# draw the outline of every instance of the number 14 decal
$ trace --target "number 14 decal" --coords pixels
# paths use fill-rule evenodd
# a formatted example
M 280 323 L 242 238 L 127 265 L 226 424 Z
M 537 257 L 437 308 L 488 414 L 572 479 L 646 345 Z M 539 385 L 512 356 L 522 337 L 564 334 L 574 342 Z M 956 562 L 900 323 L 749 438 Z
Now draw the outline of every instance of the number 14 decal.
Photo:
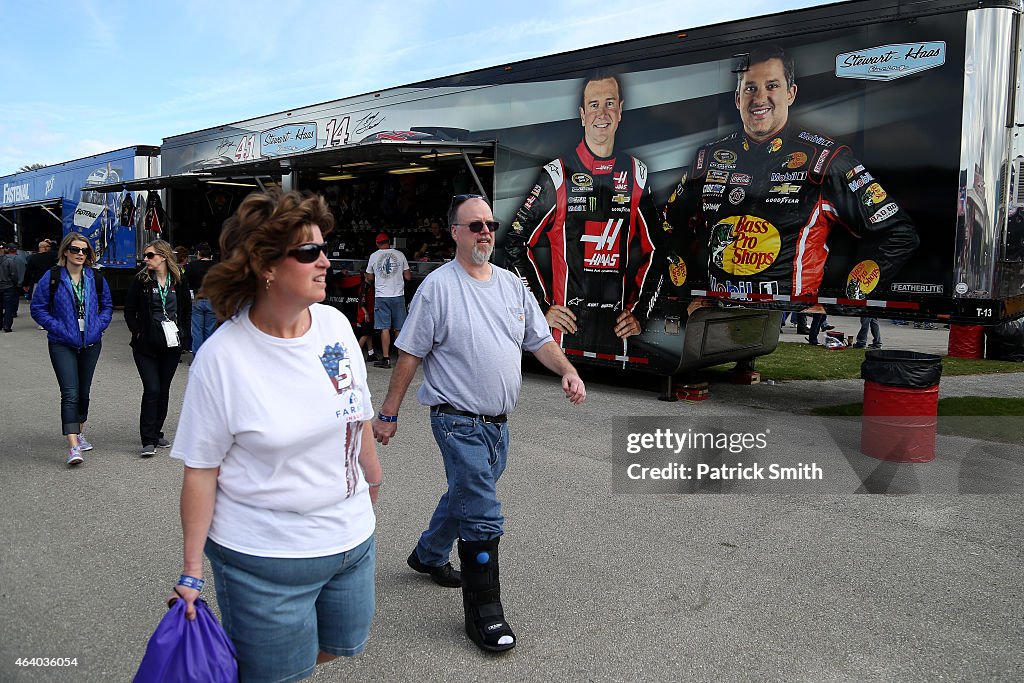
M 339 121 L 332 118 L 326 125 L 326 134 L 325 147 L 332 147 L 347 144 L 349 139 L 349 129 L 350 116 L 346 116 Z

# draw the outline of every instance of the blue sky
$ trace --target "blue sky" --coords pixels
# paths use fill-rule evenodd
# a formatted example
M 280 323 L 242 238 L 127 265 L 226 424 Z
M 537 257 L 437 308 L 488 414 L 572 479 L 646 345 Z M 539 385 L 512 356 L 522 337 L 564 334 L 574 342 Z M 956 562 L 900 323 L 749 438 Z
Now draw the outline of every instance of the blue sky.
M 405 1 L 370 5 L 342 0 L 179 0 L 175 1 L 135 0 L 0 0 L 4 36 L 0 43 L 0 63 L 5 64 L 0 102 L 0 176 L 31 163 L 56 163 L 136 144 L 159 145 L 164 137 L 329 100 L 537 56 L 740 18 L 829 3 L 816 0 L 732 0 L 728 2 L 628 1 L 598 5 L 580 0 L 530 0 L 495 3 Z

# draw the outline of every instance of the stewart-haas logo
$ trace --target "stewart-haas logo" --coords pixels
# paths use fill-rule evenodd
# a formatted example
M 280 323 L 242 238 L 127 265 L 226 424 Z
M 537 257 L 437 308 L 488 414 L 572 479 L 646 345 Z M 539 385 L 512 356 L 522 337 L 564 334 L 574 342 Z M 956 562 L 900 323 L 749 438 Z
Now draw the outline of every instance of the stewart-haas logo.
M 775 226 L 765 219 L 756 216 L 744 215 L 742 216 L 730 216 L 719 221 L 712 230 L 710 243 L 711 249 L 711 261 L 718 268 L 733 275 L 752 275 L 762 272 L 773 265 L 781 250 L 781 238 Z

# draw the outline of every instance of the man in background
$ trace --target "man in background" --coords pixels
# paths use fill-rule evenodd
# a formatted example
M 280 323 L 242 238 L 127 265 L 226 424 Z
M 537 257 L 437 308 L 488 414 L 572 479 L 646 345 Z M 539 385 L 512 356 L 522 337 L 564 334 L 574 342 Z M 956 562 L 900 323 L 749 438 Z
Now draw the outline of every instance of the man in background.
M 193 296 L 193 302 L 191 318 L 192 346 L 191 353 L 196 354 L 204 341 L 214 332 L 217 323 L 215 314 L 208 300 L 201 290 L 203 281 L 208 271 L 214 264 L 212 257 L 212 251 L 208 244 L 201 244 L 197 250 L 198 259 L 189 261 L 184 270 L 185 277 Z
M 366 282 L 374 284 L 375 290 L 374 315 L 374 328 L 380 331 L 382 358 L 372 364 L 376 367 L 390 368 L 390 346 L 392 328 L 397 338 L 406 319 L 405 282 L 411 280 L 412 274 L 407 259 L 403 253 L 391 247 L 391 241 L 388 234 L 381 232 L 376 237 L 377 251 L 370 256 L 366 268 Z

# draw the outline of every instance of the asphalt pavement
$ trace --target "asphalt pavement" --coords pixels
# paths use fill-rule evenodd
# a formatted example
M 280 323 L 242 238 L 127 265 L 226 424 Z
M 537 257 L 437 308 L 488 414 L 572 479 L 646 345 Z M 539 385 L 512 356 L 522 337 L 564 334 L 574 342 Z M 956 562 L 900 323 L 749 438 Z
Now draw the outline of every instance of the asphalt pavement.
M 351 681 L 1018 681 L 1024 666 L 1024 586 L 1021 581 L 1024 506 L 1020 494 L 963 495 L 963 469 L 978 469 L 979 458 L 960 464 L 958 485 L 936 463 L 960 453 L 997 454 L 1015 488 L 1020 478 L 1020 451 L 966 439 L 939 439 L 937 462 L 902 466 L 901 475 L 949 486 L 948 492 L 929 495 L 866 495 L 860 462 L 841 444 L 846 466 L 835 465 L 826 482 L 791 482 L 785 493 L 764 493 L 748 481 L 743 494 L 618 493 L 611 483 L 622 461 L 623 424 L 645 416 L 675 428 L 715 421 L 774 429 L 769 457 L 788 462 L 811 460 L 842 427 L 817 427 L 805 414 L 807 405 L 861 400 L 861 381 L 714 386 L 708 401 L 667 403 L 656 400 L 657 388 L 619 387 L 588 374 L 588 401 L 578 408 L 567 403 L 554 376 L 531 372 L 526 376 L 520 406 L 510 420 L 512 443 L 508 469 L 499 486 L 508 528 L 501 545 L 502 588 L 507 617 L 518 633 L 519 647 L 499 657 L 482 654 L 463 634 L 461 596 L 409 570 L 404 563 L 443 488 L 443 471 L 425 412 L 409 393 L 403 406 L 396 442 L 380 449 L 386 480 L 378 506 L 377 613 L 366 652 L 319 667 L 312 681 Z M 106 335 L 93 391 L 89 436 L 95 446 L 78 469 L 66 468 L 59 424 L 59 392 L 47 357 L 45 333 L 37 330 L 23 307 L 12 334 L 0 335 L 0 660 L 0 681 L 130 681 L 182 564 L 177 508 L 182 466 L 161 451 L 154 459 L 139 459 L 138 408 L 141 391 L 120 310 Z M 1024 396 L 1024 374 L 942 378 L 942 395 Z M 883 347 L 945 352 L 945 330 L 903 330 L 883 322 Z M 167 432 L 172 438 L 188 373 L 184 363 L 174 381 Z M 383 398 L 391 370 L 369 368 L 375 405 Z M 73 666 L 18 666 L 18 658 L 76 658 Z

